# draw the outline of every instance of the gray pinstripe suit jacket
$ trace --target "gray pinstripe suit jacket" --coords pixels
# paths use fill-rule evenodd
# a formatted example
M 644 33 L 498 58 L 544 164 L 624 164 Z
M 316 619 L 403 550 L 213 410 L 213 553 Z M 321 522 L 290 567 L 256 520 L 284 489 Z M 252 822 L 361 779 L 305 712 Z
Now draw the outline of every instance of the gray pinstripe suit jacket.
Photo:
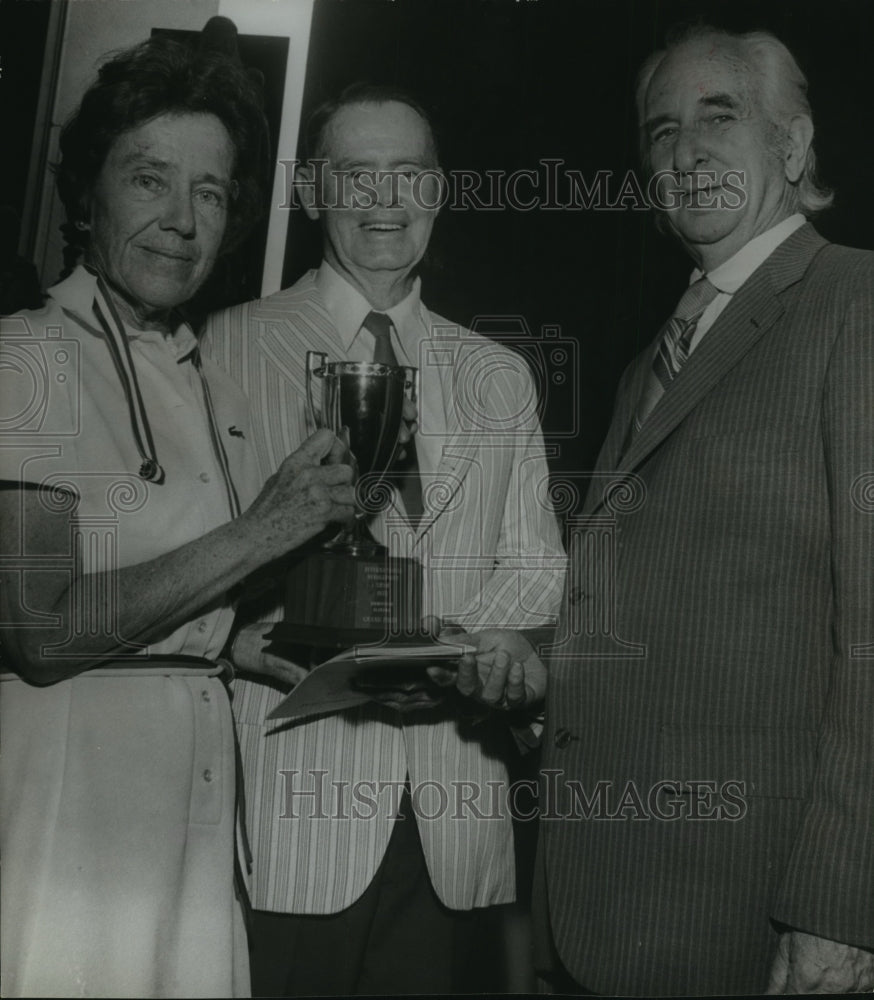
M 764 990 L 776 942 L 771 920 L 853 945 L 874 947 L 874 722 L 874 254 L 829 245 L 807 224 L 786 240 L 737 292 L 623 456 L 620 452 L 649 364 L 649 350 L 628 368 L 619 387 L 614 418 L 597 464 L 601 473 L 634 474 L 635 501 L 613 505 L 597 479 L 583 509 L 590 526 L 614 510 L 613 548 L 572 545 L 563 617 L 587 625 L 592 607 L 616 612 L 557 648 L 552 659 L 544 767 L 555 770 L 542 824 L 539 916 L 549 921 L 558 955 L 575 980 L 598 992 L 658 994 L 754 993 Z M 642 645 L 642 656 L 617 655 L 617 638 Z
M 370 883 L 386 849 L 392 826 L 390 786 L 381 794 L 366 792 L 380 804 L 369 818 L 354 818 L 349 791 L 376 782 L 401 783 L 408 773 L 412 785 L 422 787 L 420 832 L 429 872 L 438 897 L 449 907 L 463 909 L 511 901 L 515 890 L 512 828 L 504 801 L 500 817 L 477 819 L 506 797 L 507 764 L 488 739 L 488 727 L 464 727 L 453 709 L 402 716 L 376 705 L 283 727 L 264 721 L 282 694 L 267 684 L 237 680 L 233 701 L 243 755 L 249 828 L 254 856 L 252 897 L 255 907 L 281 912 L 332 913 L 350 905 Z M 423 479 L 423 491 L 433 502 L 414 533 L 397 507 L 390 512 L 394 542 L 425 564 L 423 610 L 473 627 L 491 625 L 537 626 L 557 613 L 565 569 L 564 553 L 547 492 L 547 471 L 530 374 L 518 355 L 422 309 L 433 364 L 439 365 L 448 435 L 435 476 Z M 203 349 L 245 389 L 252 405 L 254 444 L 265 477 L 311 432 L 305 416 L 305 350 L 320 350 L 336 361 L 344 356 L 344 346 L 320 297 L 311 271 L 290 288 L 210 317 Z M 290 785 L 302 793 L 325 790 L 321 808 L 305 794 L 289 799 Z M 345 805 L 338 801 L 331 782 L 346 782 Z M 473 797 L 474 806 L 459 804 L 459 796 Z M 294 778 L 282 777 L 282 770 L 299 772 Z

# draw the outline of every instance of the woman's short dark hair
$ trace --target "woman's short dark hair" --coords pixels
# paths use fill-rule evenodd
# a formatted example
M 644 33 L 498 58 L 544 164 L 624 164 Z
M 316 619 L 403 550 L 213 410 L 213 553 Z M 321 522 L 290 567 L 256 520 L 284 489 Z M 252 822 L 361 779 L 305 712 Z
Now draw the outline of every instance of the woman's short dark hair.
M 124 133 L 164 114 L 212 114 L 225 126 L 235 150 L 234 171 L 237 193 L 230 203 L 223 250 L 228 250 L 242 241 L 263 211 L 263 192 L 269 165 L 269 143 L 260 90 L 243 67 L 222 53 L 190 47 L 160 36 L 117 54 L 101 66 L 97 79 L 85 94 L 77 111 L 63 128 L 60 140 L 61 160 L 56 172 L 59 194 L 71 223 L 87 220 L 91 192 L 113 143 Z M 81 246 L 87 246 L 88 232 L 70 225 L 71 234 Z

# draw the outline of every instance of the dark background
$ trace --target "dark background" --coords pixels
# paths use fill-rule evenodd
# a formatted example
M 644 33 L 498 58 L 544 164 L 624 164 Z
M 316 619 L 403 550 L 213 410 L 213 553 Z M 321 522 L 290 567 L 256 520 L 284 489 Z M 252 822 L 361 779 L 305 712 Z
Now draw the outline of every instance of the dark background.
M 870 103 L 874 6 L 866 0 L 697 0 L 321 0 L 316 0 L 304 98 L 304 114 L 351 82 L 364 79 L 399 84 L 414 91 L 436 118 L 443 167 L 448 171 L 537 169 L 541 158 L 558 158 L 590 180 L 601 169 L 621 178 L 636 162 L 633 80 L 644 56 L 663 43 L 666 29 L 680 21 L 700 19 L 739 30 L 770 28 L 790 46 L 809 78 L 822 177 L 837 190 L 836 206 L 816 224 L 829 239 L 856 246 L 874 248 L 874 216 L 868 194 L 874 166 L 874 111 Z M 538 344 L 545 324 L 575 345 L 573 376 L 558 385 L 549 352 L 540 378 L 546 435 L 559 449 L 552 462 L 556 469 L 590 468 L 606 428 L 616 383 L 625 365 L 654 334 L 679 297 L 690 267 L 682 252 L 655 231 L 649 214 L 633 211 L 443 211 L 423 271 L 426 303 L 435 311 L 468 326 L 482 316 L 500 317 L 488 325 L 491 332 L 529 330 Z M 3 189 L 2 202 L 13 207 L 23 202 L 48 0 L 4 0 L 0 8 L 0 99 L 4 116 Z M 284 278 L 286 286 L 318 261 L 318 233 L 297 210 L 292 218 Z M 10 216 L 4 217 L 5 239 L 11 238 Z M 278 150 L 281 158 L 294 158 L 295 150 Z
M 874 109 L 871 104 L 874 5 L 866 0 L 741 2 L 589 0 L 316 0 L 304 96 L 304 114 L 352 81 L 363 79 L 399 84 L 413 90 L 436 119 L 444 170 L 536 169 L 540 158 L 560 158 L 589 179 L 604 168 L 621 178 L 636 162 L 634 79 L 644 57 L 664 43 L 665 30 L 679 21 L 700 19 L 737 30 L 770 29 L 789 45 L 809 78 L 822 177 L 836 189 L 839 199 L 818 227 L 830 240 L 874 249 L 874 216 L 868 194 L 874 175 Z M 545 434 L 561 449 L 552 466 L 562 469 L 591 467 L 606 430 L 616 383 L 627 362 L 651 339 L 680 296 L 691 267 L 680 250 L 655 231 L 650 214 L 631 211 L 466 211 L 442 212 L 423 274 L 425 300 L 431 309 L 465 325 L 482 315 L 522 316 L 536 338 L 547 323 L 578 344 L 576 383 L 554 384 L 551 366 L 542 381 Z M 293 219 L 284 285 L 318 261 L 318 235 L 302 236 L 304 220 Z
M 698 18 L 736 30 L 771 29 L 793 50 L 809 80 L 822 178 L 837 190 L 836 204 L 816 225 L 828 239 L 874 249 L 874 214 L 869 196 L 874 175 L 874 108 L 871 103 L 874 4 L 867 0 L 465 0 L 316 0 L 304 95 L 304 114 L 351 82 L 367 80 L 399 84 L 415 92 L 435 117 L 444 170 L 536 170 L 540 159 L 558 158 L 590 180 L 602 169 L 621 177 L 637 163 L 633 91 L 637 68 L 648 53 L 663 44 L 667 27 Z M 649 214 L 631 211 L 466 211 L 443 211 L 423 271 L 425 300 L 431 309 L 470 327 L 478 316 L 506 317 L 490 323 L 491 331 L 519 329 L 521 319 L 537 343 L 546 324 L 574 345 L 573 370 L 563 385 L 555 381 L 554 351 L 540 353 L 547 365 L 540 378 L 545 433 L 555 452 L 549 461 L 557 471 L 591 468 L 608 423 L 615 386 L 626 363 L 651 339 L 680 296 L 691 266 L 680 250 L 656 232 Z M 2 0 L 0 7 L 0 111 L 3 115 L 0 198 L 2 248 L 17 242 L 16 208 L 23 204 L 49 0 Z M 319 259 L 318 231 L 297 210 L 291 220 L 283 283 L 288 286 Z M 527 897 L 536 824 L 521 823 L 517 830 L 520 895 Z M 268 96 L 282 90 L 275 64 L 263 65 Z M 524 766 L 530 776 L 538 765 L 533 755 Z M 278 156 L 292 160 L 298 151 L 281 149 Z

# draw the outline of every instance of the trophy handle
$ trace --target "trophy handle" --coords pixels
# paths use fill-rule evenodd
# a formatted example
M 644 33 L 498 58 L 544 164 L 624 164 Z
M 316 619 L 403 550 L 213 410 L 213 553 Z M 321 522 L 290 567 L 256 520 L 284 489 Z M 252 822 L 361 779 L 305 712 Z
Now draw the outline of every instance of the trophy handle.
M 417 402 L 419 395 L 419 368 L 407 366 L 402 366 L 405 374 L 405 384 L 404 389 L 406 398 L 415 403 Z
M 317 419 L 313 396 L 313 378 L 318 377 L 318 370 L 323 369 L 327 362 L 327 354 L 308 350 L 306 356 L 305 386 L 306 390 L 306 405 L 308 417 L 313 430 L 319 429 L 322 425 L 321 421 Z

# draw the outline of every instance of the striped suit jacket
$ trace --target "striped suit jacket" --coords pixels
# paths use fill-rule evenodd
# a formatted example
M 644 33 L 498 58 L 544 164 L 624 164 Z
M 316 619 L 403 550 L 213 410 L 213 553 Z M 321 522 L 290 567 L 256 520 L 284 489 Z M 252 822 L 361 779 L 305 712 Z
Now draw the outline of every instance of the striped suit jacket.
M 505 802 L 507 774 L 501 737 L 488 726 L 467 726 L 450 708 L 402 716 L 376 705 L 281 728 L 264 720 L 282 696 L 271 686 L 238 680 L 233 698 L 244 764 L 248 819 L 254 857 L 252 896 L 254 907 L 280 912 L 333 913 L 353 903 L 372 880 L 391 835 L 393 795 L 409 773 L 428 870 L 438 896 L 449 907 L 463 909 L 511 901 L 515 892 L 512 829 Z M 436 478 L 422 485 L 431 505 L 414 533 L 396 497 L 374 531 L 402 554 L 423 562 L 424 611 L 471 626 L 540 626 L 557 615 L 565 568 L 564 553 L 547 492 L 547 472 L 531 377 L 520 357 L 439 317 L 422 314 L 433 337 L 423 358 L 439 365 L 448 432 Z M 253 409 L 254 443 L 265 477 L 310 433 L 305 414 L 305 355 L 308 348 L 340 360 L 344 349 L 309 272 L 291 288 L 210 317 L 203 348 L 245 389 Z
M 650 365 L 648 350 L 622 376 L 611 426 L 574 541 L 560 632 L 573 633 L 552 651 L 537 911 L 565 968 L 583 985 L 600 993 L 692 995 L 763 992 L 776 945 L 775 922 L 856 946 L 874 947 L 874 742 L 871 725 L 874 686 L 874 254 L 829 245 L 807 224 L 786 240 L 737 292 L 627 449 L 621 450 Z M 610 543 L 593 547 L 580 544 L 597 529 Z

